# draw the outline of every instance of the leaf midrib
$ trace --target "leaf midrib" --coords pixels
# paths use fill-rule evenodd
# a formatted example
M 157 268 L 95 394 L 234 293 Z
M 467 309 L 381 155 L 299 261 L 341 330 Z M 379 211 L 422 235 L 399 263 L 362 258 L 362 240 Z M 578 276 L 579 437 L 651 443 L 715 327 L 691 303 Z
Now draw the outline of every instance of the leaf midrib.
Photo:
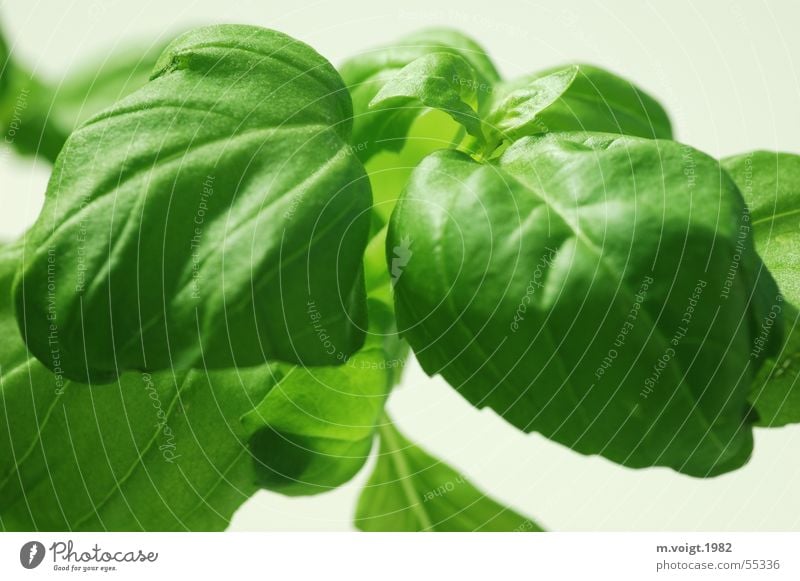
M 783 220 L 788 217 L 800 214 L 800 208 L 796 208 L 791 210 L 767 216 L 757 219 L 752 222 L 752 226 L 754 227 L 760 224 L 771 222 L 773 223 L 772 228 L 774 231 L 775 223 Z
M 409 504 L 409 508 L 417 519 L 423 531 L 435 531 L 434 527 L 430 517 L 425 510 L 421 499 L 411 483 L 414 475 L 406 461 L 390 420 L 384 414 L 381 424 L 378 429 L 381 439 L 389 451 L 389 460 L 398 476 L 397 480 Z

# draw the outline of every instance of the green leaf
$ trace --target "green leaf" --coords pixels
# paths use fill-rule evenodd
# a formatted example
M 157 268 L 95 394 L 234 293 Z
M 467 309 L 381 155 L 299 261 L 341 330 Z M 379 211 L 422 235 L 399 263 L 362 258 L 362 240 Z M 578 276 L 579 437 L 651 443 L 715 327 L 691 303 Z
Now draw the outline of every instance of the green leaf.
M 10 52 L 4 35 L 2 29 L 0 29 L 0 102 L 2 102 L 4 98 L 9 85 L 9 68 Z
M 63 374 L 70 379 L 108 382 L 124 371 L 253 366 L 273 359 L 307 365 L 339 365 L 363 344 L 366 314 L 362 259 L 370 227 L 370 190 L 364 169 L 349 149 L 351 102 L 335 69 L 311 48 L 280 33 L 250 26 L 221 25 L 197 29 L 176 39 L 161 56 L 151 82 L 72 133 L 57 162 L 41 216 L 27 240 L 23 267 L 15 283 L 18 319 L 29 347 L 47 366 L 52 345 L 61 349 Z
M 368 106 L 371 111 L 387 113 L 382 116 L 385 124 L 380 128 L 380 134 L 386 139 L 396 140 L 402 145 L 414 121 L 420 114 L 420 109 L 433 108 L 447 113 L 473 136 L 482 141 L 481 121 L 475 112 L 479 105 L 479 94 L 477 87 L 481 84 L 475 71 L 463 57 L 448 53 L 434 53 L 420 57 L 402 69 L 384 85 Z
M 666 466 L 694 476 L 709 476 L 734 469 L 747 462 L 753 445 L 747 399 L 752 380 L 763 359 L 779 347 L 780 321 L 758 351 L 755 345 L 778 289 L 758 258 L 744 224 L 747 212 L 738 190 L 712 158 L 679 143 L 604 134 L 559 134 L 518 140 L 494 163 L 479 163 L 464 154 L 447 150 L 432 154 L 417 167 L 390 223 L 386 252 L 405 239 L 415 251 L 394 288 L 398 327 L 428 374 L 440 374 L 475 406 L 492 408 L 519 429 L 538 432 L 583 454 L 598 454 L 629 467 Z
M 339 69 L 352 95 L 354 110 L 353 143 L 359 144 L 358 156 L 364 161 L 383 151 L 400 151 L 403 147 L 412 120 L 423 113 L 424 109 L 415 107 L 406 111 L 399 124 L 395 108 L 380 107 L 370 108 L 371 104 L 386 86 L 394 87 L 401 96 L 428 100 L 428 107 L 443 108 L 460 116 L 459 123 L 466 121 L 475 130 L 476 124 L 471 115 L 453 94 L 453 74 L 457 75 L 458 95 L 471 94 L 466 102 L 475 101 L 490 93 L 492 85 L 500 79 L 494 66 L 481 47 L 473 40 L 457 31 L 446 29 L 429 29 L 406 36 L 393 43 L 356 56 L 344 63 Z M 437 148 L 460 139 L 458 124 L 443 122 L 439 116 L 428 138 L 435 142 L 430 146 Z M 448 97 L 440 100 L 433 92 L 437 86 L 448 90 Z M 461 57 L 470 67 L 464 67 L 457 59 L 444 60 L 443 53 Z M 425 80 L 428 75 L 433 75 L 433 79 Z
M 428 531 L 509 531 L 522 532 L 543 530 L 535 522 L 498 503 L 473 486 L 464 476 L 411 443 L 386 419 L 380 429 L 380 450 L 375 468 L 359 499 L 355 519 L 356 525 L 360 530 L 374 532 L 384 531 L 397 532 Z
M 800 238 L 800 156 L 784 153 L 757 151 L 723 159 L 722 164 L 738 185 L 749 207 L 754 240 L 759 254 L 776 279 L 783 294 L 790 303 L 783 305 L 783 317 L 786 323 L 787 335 L 779 355 L 766 364 L 753 385 L 752 400 L 759 416 L 759 425 L 773 427 L 800 422 L 800 388 L 797 383 L 800 372 L 800 319 L 797 308 L 800 304 L 800 254 L 798 248 Z M 780 316 L 780 309 L 775 309 L 774 316 Z
M 557 131 L 593 131 L 617 133 L 650 138 L 673 138 L 668 115 L 658 102 L 630 82 L 598 67 L 582 64 L 576 64 L 552 69 L 499 85 L 495 93 L 486 118 L 488 148 L 490 152 L 502 142 L 514 142 L 522 137 Z
M 265 488 L 289 495 L 306 495 L 326 492 L 348 481 L 359 471 L 370 455 L 375 431 L 387 397 L 404 365 L 405 352 L 392 331 L 393 317 L 390 308 L 377 301 L 370 301 L 371 334 L 366 345 L 342 367 L 289 367 L 277 384 L 256 408 L 243 418 L 245 426 L 254 433 L 250 446 L 258 463 L 258 482 Z
M 99 389 L 68 381 L 61 375 L 52 373 L 28 354 L 15 326 L 8 294 L 12 276 L 21 253 L 19 245 L 0 250 L 0 329 L 5 330 L 0 345 L 0 530 L 150 530 L 224 530 L 235 510 L 257 490 L 256 472 L 247 445 L 251 434 L 238 419 L 266 396 L 275 379 L 269 367 L 208 373 L 200 371 L 180 374 L 125 374 L 114 384 Z
M 14 148 L 17 152 L 27 155 L 37 155 L 49 160 L 55 159 L 67 137 L 69 131 L 52 120 L 50 113 L 52 90 L 29 71 L 15 62 L 14 56 L 9 54 L 0 64 L 3 68 L 2 73 L 4 88 L 0 89 L 0 130 L 4 134 L 5 144 Z

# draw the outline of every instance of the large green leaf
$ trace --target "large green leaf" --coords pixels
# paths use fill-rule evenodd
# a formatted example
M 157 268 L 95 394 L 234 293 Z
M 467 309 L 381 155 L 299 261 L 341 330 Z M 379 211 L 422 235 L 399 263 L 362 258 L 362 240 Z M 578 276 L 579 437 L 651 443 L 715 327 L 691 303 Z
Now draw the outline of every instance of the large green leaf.
M 782 293 L 791 304 L 783 304 L 782 312 L 777 306 L 773 314 L 776 318 L 782 314 L 787 328 L 786 340 L 778 356 L 765 365 L 753 386 L 752 400 L 759 415 L 759 424 L 772 427 L 800 422 L 800 387 L 797 382 L 800 375 L 800 316 L 797 309 L 800 304 L 800 195 L 800 156 L 784 153 L 758 151 L 723 159 L 722 164 L 739 186 L 750 209 L 750 219 L 757 250 L 777 281 Z
M 363 169 L 348 147 L 352 103 L 334 68 L 309 47 L 282 34 L 256 27 L 224 25 L 197 29 L 176 39 L 160 58 L 151 82 L 74 132 L 57 161 L 42 214 L 27 242 L 23 267 L 15 285 L 18 319 L 31 351 L 52 368 L 51 345 L 60 348 L 63 375 L 75 380 L 110 381 L 124 370 L 186 369 L 201 364 L 209 368 L 256 365 L 272 359 L 311 365 L 340 364 L 363 344 L 366 313 L 362 260 L 369 230 L 370 188 Z
M 289 495 L 306 495 L 326 492 L 346 482 L 359 471 L 370 455 L 375 432 L 389 392 L 398 379 L 404 365 L 405 351 L 393 331 L 393 315 L 389 307 L 376 300 L 370 300 L 371 333 L 366 345 L 342 367 L 290 367 L 277 384 L 256 408 L 242 419 L 253 435 L 251 448 L 258 463 L 259 482 L 266 488 Z
M 94 388 L 65 380 L 31 358 L 16 331 L 8 291 L 23 248 L 18 244 L 0 249 L 0 328 L 9 330 L 0 340 L 0 527 L 7 530 L 222 530 L 233 513 L 259 486 L 286 494 L 309 494 L 326 491 L 349 479 L 363 464 L 370 452 L 375 426 L 390 386 L 395 384 L 404 365 L 405 347 L 397 341 L 391 308 L 377 300 L 371 301 L 371 334 L 367 345 L 342 367 L 304 368 L 285 365 L 204 373 L 123 374 L 114 385 Z M 372 262 L 373 292 L 389 284 L 384 265 Z
M 0 529 L 14 530 L 224 530 L 234 511 L 257 490 L 257 477 L 247 443 L 251 434 L 239 419 L 267 394 L 276 378 L 268 367 L 217 372 L 163 373 L 155 375 L 127 373 L 115 383 L 98 389 L 68 381 L 61 374 L 54 374 L 29 355 L 16 331 L 9 299 L 10 281 L 22 250 L 17 246 L 0 250 L 0 328 L 4 331 L 0 344 Z
M 610 132 L 652 138 L 672 138 L 672 131 L 668 115 L 659 103 L 629 81 L 600 68 L 584 64 L 578 64 L 551 69 L 499 85 L 493 95 L 486 114 L 486 124 L 489 131 L 487 148 L 490 152 L 502 142 L 514 142 L 522 137 L 557 131 L 589 131 Z
M 375 468 L 359 499 L 355 519 L 356 526 L 361 530 L 374 532 L 385 531 L 451 531 L 466 532 L 511 531 L 522 532 L 543 530 L 535 522 L 498 503 L 477 489 L 461 474 L 408 441 L 387 419 L 380 428 L 380 448 Z
M 350 59 L 339 68 L 352 95 L 354 111 L 353 143 L 358 144 L 358 156 L 365 160 L 383 151 L 400 151 L 404 146 L 411 121 L 424 113 L 426 105 L 453 111 L 452 99 L 450 105 L 430 101 L 422 107 L 416 106 L 406 109 L 399 119 L 396 107 L 370 107 L 373 101 L 386 86 L 397 82 L 399 76 L 406 90 L 418 80 L 416 90 L 427 85 L 427 90 L 444 83 L 449 88 L 457 87 L 460 93 L 469 92 L 477 100 L 491 92 L 493 83 L 499 81 L 499 75 L 484 51 L 474 40 L 456 31 L 448 29 L 428 29 L 404 37 L 393 43 L 363 53 Z M 459 140 L 459 125 L 450 120 L 447 113 L 434 114 L 435 121 L 424 136 L 430 140 L 429 149 L 435 149 Z M 441 69 L 434 76 L 433 83 L 429 78 L 432 64 L 440 64 L 443 53 L 463 58 L 470 67 L 453 67 L 448 78 L 435 79 L 441 74 Z M 470 113 L 457 105 L 464 117 Z M 414 90 L 416 98 L 420 97 L 420 91 Z M 432 54 L 440 55 L 430 60 Z M 431 97 L 431 92 L 421 91 Z M 418 140 L 424 135 L 417 135 Z
M 463 153 L 444 151 L 429 156 L 417 167 L 390 223 L 386 253 L 406 239 L 415 251 L 394 285 L 398 326 L 428 374 L 441 374 L 474 405 L 491 407 L 519 429 L 541 433 L 584 454 L 598 454 L 629 467 L 661 465 L 695 476 L 710 476 L 742 466 L 750 456 L 752 440 L 747 396 L 759 364 L 780 345 L 780 321 L 758 351 L 755 345 L 778 291 L 755 253 L 750 235 L 743 228 L 746 212 L 740 193 L 714 159 L 676 142 L 601 134 L 561 134 L 518 140 L 494 163 L 479 163 Z

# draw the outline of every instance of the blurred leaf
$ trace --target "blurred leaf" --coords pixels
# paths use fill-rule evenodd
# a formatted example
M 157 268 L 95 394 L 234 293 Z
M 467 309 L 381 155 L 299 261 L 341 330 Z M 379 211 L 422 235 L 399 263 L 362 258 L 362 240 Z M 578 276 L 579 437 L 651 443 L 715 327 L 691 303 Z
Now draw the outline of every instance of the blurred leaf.
M 429 100 L 433 99 L 432 86 L 426 79 L 430 74 L 432 64 L 436 69 L 444 63 L 448 69 L 456 60 L 442 61 L 443 53 L 462 58 L 470 66 L 453 68 L 446 88 L 453 87 L 453 71 L 459 78 L 455 80 L 461 93 L 471 93 L 470 100 L 482 97 L 480 91 L 488 95 L 493 84 L 499 80 L 499 74 L 482 48 L 472 39 L 454 30 L 446 29 L 429 29 L 408 35 L 392 43 L 362 53 L 348 60 L 339 69 L 352 95 L 354 114 L 353 144 L 358 144 L 357 154 L 364 161 L 383 151 L 401 151 L 414 118 L 424 114 L 425 107 L 407 109 L 399 124 L 395 109 L 369 106 L 383 89 L 399 81 L 406 89 L 400 93 L 412 92 L 419 98 L 421 88 Z M 443 113 L 430 134 L 417 134 L 416 139 L 427 137 L 433 141 L 427 147 L 440 148 L 460 139 L 460 126 Z M 454 101 L 450 92 L 449 104 L 444 107 L 451 110 L 458 109 L 465 120 L 472 116 Z M 431 100 L 424 106 L 442 107 L 442 103 Z M 434 74 L 433 85 L 441 85 L 443 80 L 435 80 L 438 74 Z M 442 123 L 442 116 L 448 119 Z
M 571 131 L 591 131 L 617 133 L 650 138 L 672 139 L 672 132 L 668 115 L 659 103 L 629 81 L 598 67 L 582 64 L 576 64 L 551 69 L 498 85 L 486 115 L 488 148 L 489 153 L 502 142 L 514 142 L 522 137 L 552 132 Z
M 359 499 L 355 519 L 356 526 L 363 531 L 377 532 L 434 531 L 510 531 L 521 532 L 542 530 L 538 524 L 493 500 L 472 485 L 464 476 L 406 440 L 387 418 L 380 428 L 380 448 L 375 468 Z
M 465 59 L 458 55 L 443 52 L 424 55 L 413 61 L 402 69 L 382 87 L 369 104 L 369 111 L 382 114 L 380 132 L 382 138 L 393 142 L 391 149 L 401 148 L 414 121 L 427 107 L 445 112 L 477 139 L 483 139 L 481 121 L 477 114 L 479 92 L 475 88 L 480 82 L 476 72 Z
M 10 138 L 13 145 L 20 153 L 38 156 L 54 162 L 71 132 L 91 117 L 143 86 L 147 81 L 166 43 L 157 43 L 149 46 L 131 45 L 112 51 L 101 59 L 92 59 L 57 83 L 40 78 L 6 52 L 4 41 L 0 38 L 0 65 L 4 66 L 0 84 L 0 114 L 1 126 L 11 133 Z

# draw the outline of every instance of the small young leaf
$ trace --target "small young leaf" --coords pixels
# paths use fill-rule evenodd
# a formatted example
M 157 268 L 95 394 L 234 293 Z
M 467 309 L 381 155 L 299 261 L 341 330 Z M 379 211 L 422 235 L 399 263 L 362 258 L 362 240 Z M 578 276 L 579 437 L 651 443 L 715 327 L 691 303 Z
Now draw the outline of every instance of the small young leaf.
M 370 111 L 386 113 L 381 116 L 384 124 L 379 130 L 384 140 L 396 140 L 399 144 L 391 144 L 390 149 L 400 149 L 414 121 L 420 114 L 420 109 L 431 108 L 441 110 L 465 127 L 468 133 L 480 140 L 484 139 L 477 111 L 480 94 L 475 89 L 480 82 L 475 71 L 463 57 L 449 53 L 431 53 L 423 56 L 411 62 L 386 83 L 369 104 Z
M 502 531 L 526 532 L 543 530 L 535 522 L 498 503 L 473 486 L 464 476 L 406 440 L 392 424 L 387 421 L 380 428 L 380 449 L 376 466 L 358 501 L 355 523 L 360 530 L 374 532 L 443 531 L 447 532 Z
M 585 454 L 598 454 L 630 467 L 667 466 L 690 475 L 709 476 L 737 468 L 749 459 L 752 442 L 747 400 L 751 382 L 763 359 L 777 350 L 782 332 L 779 320 L 756 349 L 778 289 L 757 256 L 744 224 L 746 210 L 738 190 L 712 158 L 679 143 L 605 134 L 560 133 L 517 141 L 494 163 L 481 163 L 453 150 L 434 153 L 418 165 L 391 219 L 386 252 L 406 238 L 415 250 L 394 288 L 399 328 L 428 374 L 440 374 L 476 407 L 489 406 L 519 429 L 537 432 Z
M 24 264 L 15 284 L 18 321 L 31 351 L 47 365 L 51 347 L 61 349 L 63 375 L 76 380 L 111 381 L 123 371 L 251 366 L 274 360 L 311 365 L 340 365 L 363 344 L 366 313 L 362 260 L 370 225 L 370 187 L 363 168 L 348 147 L 352 103 L 334 68 L 311 48 L 280 33 L 250 26 L 219 25 L 193 30 L 174 41 L 160 58 L 151 82 L 73 133 L 57 162 L 41 216 L 27 240 Z
M 750 218 L 757 250 L 777 281 L 781 291 L 790 304 L 784 304 L 782 313 L 787 332 L 785 341 L 778 356 L 767 362 L 754 383 L 751 398 L 759 417 L 758 425 L 774 427 L 800 422 L 800 386 L 797 381 L 800 376 L 800 316 L 797 309 L 800 303 L 800 227 L 800 156 L 784 153 L 758 151 L 723 159 L 722 164 L 739 187 L 750 209 Z M 776 309 L 773 317 L 781 317 L 781 312 Z
M 380 109 L 370 110 L 370 104 L 386 85 L 391 83 L 403 69 L 418 59 L 427 55 L 446 53 L 463 58 L 469 65 L 469 71 L 463 70 L 467 77 L 455 79 L 461 91 L 472 90 L 474 99 L 483 99 L 482 93 L 488 95 L 493 84 L 500 79 L 494 66 L 481 47 L 473 40 L 454 30 L 442 29 L 430 29 L 409 35 L 393 43 L 356 56 L 344 63 L 339 69 L 352 95 L 354 111 L 353 143 L 364 144 L 358 155 L 364 161 L 383 150 L 398 151 L 403 147 L 403 135 L 398 135 L 399 127 L 392 123 L 396 113 L 391 109 Z M 405 71 L 406 85 L 413 81 L 409 77 L 411 73 L 425 75 L 431 62 L 425 60 Z M 457 138 L 454 132 L 438 131 L 430 138 L 439 141 L 439 148 Z M 403 121 L 403 126 L 409 126 L 413 116 L 409 114 Z M 424 110 L 417 108 L 414 113 L 419 116 Z M 424 85 L 424 79 L 419 79 L 419 85 Z M 464 115 L 469 116 L 467 112 L 461 108 Z M 453 81 L 452 75 L 448 80 Z
M 514 142 L 522 137 L 558 131 L 595 131 L 617 133 L 650 138 L 672 138 L 672 132 L 668 115 L 658 102 L 628 81 L 600 68 L 583 64 L 578 64 L 552 69 L 527 77 L 499 85 L 493 97 L 486 120 L 489 151 L 502 142 Z

